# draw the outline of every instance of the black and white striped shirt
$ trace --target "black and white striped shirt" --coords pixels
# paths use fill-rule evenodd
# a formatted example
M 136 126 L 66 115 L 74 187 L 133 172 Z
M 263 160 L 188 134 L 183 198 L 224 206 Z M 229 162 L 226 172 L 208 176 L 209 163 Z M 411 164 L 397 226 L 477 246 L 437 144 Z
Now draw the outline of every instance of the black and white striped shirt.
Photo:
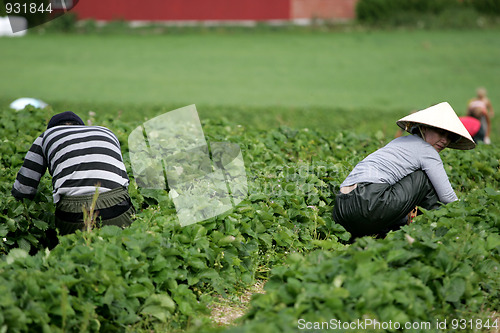
M 26 155 L 23 165 L 18 173 L 11 193 L 17 198 L 34 198 L 39 182 L 48 167 L 52 179 L 54 203 L 56 203 L 64 196 L 88 195 L 95 192 L 96 185 L 100 183 L 99 192 L 105 192 L 115 188 L 128 186 L 129 180 L 123 161 L 119 142 L 116 136 L 109 129 L 99 126 L 87 126 L 67 125 L 52 127 L 40 135 L 35 141 Z

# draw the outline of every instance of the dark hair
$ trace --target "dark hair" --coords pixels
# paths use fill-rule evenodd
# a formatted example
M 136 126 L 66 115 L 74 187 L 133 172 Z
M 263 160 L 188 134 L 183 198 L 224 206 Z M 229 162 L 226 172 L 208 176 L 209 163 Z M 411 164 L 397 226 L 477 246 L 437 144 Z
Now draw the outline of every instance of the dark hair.
M 415 134 L 418 136 L 422 138 L 422 134 L 420 130 L 419 129 L 425 128 L 429 128 L 439 133 L 440 132 L 445 132 L 450 140 L 451 143 L 455 143 L 459 141 L 461 138 L 461 136 L 457 134 L 447 130 L 427 125 L 417 124 L 416 124 L 411 127 L 410 132 L 411 134 Z
M 74 120 L 72 121 L 67 121 L 61 122 L 56 124 L 55 126 L 68 125 L 81 125 L 78 121 L 74 121 Z
M 458 141 L 463 137 L 455 133 L 451 132 L 449 132 L 449 137 L 451 142 L 454 143 L 458 142 Z
M 420 137 L 422 137 L 422 134 L 420 130 L 418 129 L 424 127 L 429 127 L 424 125 L 418 124 L 414 124 L 410 129 L 409 133 L 416 135 Z

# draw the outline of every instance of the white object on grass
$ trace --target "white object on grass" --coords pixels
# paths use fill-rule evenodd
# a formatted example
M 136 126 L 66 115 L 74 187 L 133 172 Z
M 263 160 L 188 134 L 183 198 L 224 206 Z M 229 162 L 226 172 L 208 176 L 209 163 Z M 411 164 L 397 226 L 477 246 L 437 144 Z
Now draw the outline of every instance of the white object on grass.
M 31 105 L 36 108 L 44 109 L 47 105 L 49 105 L 41 100 L 34 98 L 28 98 L 24 97 L 22 98 L 17 99 L 10 104 L 10 108 L 14 109 L 18 111 L 23 110 L 26 106 Z

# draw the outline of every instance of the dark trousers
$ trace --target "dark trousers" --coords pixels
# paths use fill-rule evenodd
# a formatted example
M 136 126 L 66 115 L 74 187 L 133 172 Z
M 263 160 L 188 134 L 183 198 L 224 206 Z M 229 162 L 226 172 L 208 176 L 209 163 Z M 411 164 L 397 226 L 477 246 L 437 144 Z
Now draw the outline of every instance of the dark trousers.
M 384 234 L 388 231 L 398 229 L 405 224 L 407 215 L 417 206 L 427 209 L 435 209 L 439 207 L 438 197 L 426 174 L 421 170 L 417 170 L 393 185 L 373 183 L 361 183 L 348 194 L 337 193 L 333 214 L 334 221 L 340 224 L 355 237 L 378 234 Z
M 480 141 L 484 141 L 484 140 L 486 133 L 486 129 L 487 125 L 482 123 L 481 121 L 481 126 L 479 130 L 475 135 L 473 138 L 473 139 L 476 143 Z
M 115 225 L 121 227 L 127 227 L 133 222 L 132 218 L 135 213 L 135 210 L 131 202 L 127 189 L 121 187 L 99 194 L 95 206 L 97 213 L 97 223 L 96 228 L 100 225 Z M 56 204 L 55 220 L 57 229 L 61 235 L 72 233 L 78 230 L 83 230 L 85 226 L 82 209 L 87 209 L 91 206 L 93 195 L 87 195 L 83 196 L 68 196 L 62 197 L 60 201 Z

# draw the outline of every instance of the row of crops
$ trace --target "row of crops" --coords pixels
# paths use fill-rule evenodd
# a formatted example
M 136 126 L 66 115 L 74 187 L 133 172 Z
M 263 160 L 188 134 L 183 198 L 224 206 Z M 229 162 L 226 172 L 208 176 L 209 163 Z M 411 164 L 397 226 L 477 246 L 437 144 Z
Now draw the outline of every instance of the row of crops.
M 52 110 L 26 109 L 18 113 L 4 108 L 1 112 L 0 246 L 0 332 L 78 332 L 194 331 L 269 332 L 312 331 L 324 323 L 353 322 L 367 319 L 394 323 L 447 321 L 449 330 L 453 321 L 474 330 L 489 332 L 500 324 L 496 310 L 500 309 L 500 205 L 499 147 L 482 145 L 471 151 L 446 151 L 441 154 L 451 181 L 461 200 L 436 211 L 426 212 L 413 223 L 383 239 L 362 238 L 350 245 L 349 234 L 331 219 L 332 206 L 339 185 L 354 165 L 390 139 L 378 133 L 361 135 L 347 132 L 320 133 L 309 129 L 278 128 L 268 131 L 257 131 L 225 120 L 201 122 L 209 142 L 231 141 L 241 146 L 246 165 L 249 196 L 234 209 L 212 219 L 184 227 L 178 226 L 174 205 L 165 191 L 141 189 L 132 181 L 129 190 L 138 212 L 136 222 L 126 230 L 111 227 L 55 238 L 50 177 L 44 177 L 34 201 L 17 202 L 9 192 L 25 154 L 35 137 L 43 131 Z M 253 284 L 257 278 L 267 280 L 266 293 L 254 297 L 245 316 L 237 327 L 218 327 L 211 323 L 208 307 L 213 294 L 230 295 Z M 127 141 L 128 135 L 138 124 L 97 115 L 94 121 L 113 130 L 120 140 L 130 176 Z

